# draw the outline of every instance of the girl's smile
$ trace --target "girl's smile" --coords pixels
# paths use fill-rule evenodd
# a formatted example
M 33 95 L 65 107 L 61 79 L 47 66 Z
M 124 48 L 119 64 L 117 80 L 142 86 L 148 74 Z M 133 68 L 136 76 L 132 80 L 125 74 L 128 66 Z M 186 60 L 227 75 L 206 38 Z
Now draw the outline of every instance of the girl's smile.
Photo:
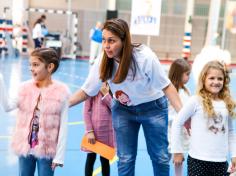
M 217 98 L 220 91 L 222 90 L 224 81 L 224 75 L 221 70 L 210 68 L 207 74 L 205 81 L 205 89 L 209 92 L 213 94 Z

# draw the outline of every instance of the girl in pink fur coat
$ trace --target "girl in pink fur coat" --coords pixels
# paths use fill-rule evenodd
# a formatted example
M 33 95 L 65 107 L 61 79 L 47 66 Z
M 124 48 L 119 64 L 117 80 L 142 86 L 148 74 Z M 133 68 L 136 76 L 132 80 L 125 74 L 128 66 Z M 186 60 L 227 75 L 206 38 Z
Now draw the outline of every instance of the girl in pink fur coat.
M 114 147 L 114 137 L 112 124 L 111 111 L 110 106 L 111 108 L 111 103 L 112 97 L 109 92 L 109 87 L 107 83 L 103 83 L 102 87 L 97 95 L 86 100 L 84 106 L 84 118 L 86 130 L 86 134 L 89 143 L 94 144 L 96 140 L 108 145 L 112 147 Z M 90 151 L 86 151 L 88 152 L 85 167 L 85 176 L 92 176 L 94 163 L 96 159 L 96 153 L 91 153 Z M 104 176 L 108 176 L 110 175 L 110 171 L 109 160 L 101 156 L 100 155 L 100 159 L 102 167 L 102 175 Z
M 17 99 L 9 108 L 10 109 L 18 108 L 17 119 L 16 125 L 12 140 L 12 146 L 13 150 L 19 157 L 19 175 L 26 176 L 34 176 L 36 165 L 39 176 L 54 176 L 54 169 L 58 166 L 63 166 L 67 134 L 67 119 L 69 90 L 66 85 L 58 81 L 52 79 L 52 74 L 56 71 L 59 66 L 59 58 L 56 52 L 50 48 L 40 48 L 33 51 L 29 60 L 30 65 L 30 69 L 33 79 L 25 82 L 20 86 Z

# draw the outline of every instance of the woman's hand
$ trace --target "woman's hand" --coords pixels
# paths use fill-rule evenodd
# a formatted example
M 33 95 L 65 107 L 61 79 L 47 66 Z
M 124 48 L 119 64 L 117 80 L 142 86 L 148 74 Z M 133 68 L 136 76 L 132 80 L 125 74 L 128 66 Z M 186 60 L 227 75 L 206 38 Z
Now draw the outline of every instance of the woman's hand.
M 52 170 L 54 171 L 56 167 L 59 167 L 57 166 L 62 167 L 63 167 L 63 164 L 55 163 L 53 162 L 51 166 Z
M 89 132 L 86 134 L 87 139 L 88 137 L 88 142 L 91 144 L 95 144 L 96 140 L 95 141 L 95 136 L 93 131 Z
M 69 107 L 71 107 L 84 101 L 90 97 L 81 89 L 80 89 L 74 93 L 69 99 Z

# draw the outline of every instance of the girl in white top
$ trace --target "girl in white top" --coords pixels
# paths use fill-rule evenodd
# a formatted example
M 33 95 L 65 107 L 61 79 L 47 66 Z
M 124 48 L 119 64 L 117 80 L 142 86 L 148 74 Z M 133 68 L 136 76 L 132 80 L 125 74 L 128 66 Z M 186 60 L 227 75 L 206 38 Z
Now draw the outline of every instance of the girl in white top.
M 190 70 L 191 72 L 191 67 L 189 63 L 186 60 L 182 59 L 176 59 L 171 65 L 170 67 L 168 76 L 170 80 L 177 90 L 179 94 L 181 101 L 183 104 L 188 100 L 190 96 L 190 92 L 189 91 L 185 85 L 189 80 Z M 169 107 L 168 126 L 168 133 L 169 146 L 170 148 L 171 139 L 170 141 L 171 132 L 171 128 L 173 119 L 177 117 L 177 113 L 174 108 L 170 105 Z M 181 141 L 183 144 L 185 154 L 188 150 L 189 144 L 189 134 L 188 134 L 186 129 L 184 128 L 183 128 L 181 133 Z M 175 175 L 178 176 L 182 176 L 183 174 L 183 170 L 182 166 L 176 165 L 175 166 Z
M 181 143 L 181 133 L 182 127 L 187 120 L 191 117 L 191 134 L 188 161 L 187 159 L 188 167 L 188 175 L 191 176 L 225 176 L 227 173 L 227 160 L 228 152 L 230 152 L 232 161 L 231 172 L 234 172 L 236 167 L 236 136 L 233 128 L 232 117 L 236 117 L 234 110 L 236 106 L 230 94 L 229 85 L 229 76 L 227 70 L 224 65 L 217 61 L 211 61 L 205 65 L 199 76 L 197 95 L 190 98 L 190 99 L 178 113 L 178 117 L 173 120 L 172 129 L 172 135 L 171 152 L 174 153 L 174 164 L 181 164 L 183 160 L 183 153 L 185 152 Z
M 34 44 L 35 48 L 41 48 L 43 43 L 43 39 L 44 35 L 43 37 L 42 26 L 43 21 L 40 17 L 39 20 L 38 18 L 34 24 L 32 33 L 32 37 L 34 41 Z

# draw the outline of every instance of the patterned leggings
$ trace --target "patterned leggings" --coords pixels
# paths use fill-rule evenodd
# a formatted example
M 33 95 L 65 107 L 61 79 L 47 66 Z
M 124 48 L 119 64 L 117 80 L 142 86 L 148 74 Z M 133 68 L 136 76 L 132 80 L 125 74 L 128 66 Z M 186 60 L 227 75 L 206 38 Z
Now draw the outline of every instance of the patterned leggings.
M 228 163 L 226 162 L 214 162 L 206 161 L 195 159 L 189 156 L 188 157 L 187 161 L 188 169 L 188 176 L 229 176 L 229 173 L 227 173 Z

